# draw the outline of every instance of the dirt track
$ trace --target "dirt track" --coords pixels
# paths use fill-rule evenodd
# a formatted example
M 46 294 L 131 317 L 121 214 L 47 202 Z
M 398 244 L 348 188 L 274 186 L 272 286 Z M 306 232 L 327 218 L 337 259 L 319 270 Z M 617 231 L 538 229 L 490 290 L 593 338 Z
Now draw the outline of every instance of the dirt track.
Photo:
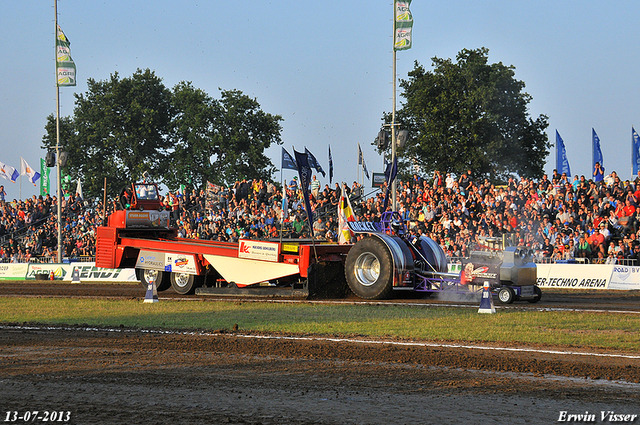
M 0 328 L 0 415 L 9 411 L 70 411 L 72 424 L 171 424 L 198 423 L 268 424 L 525 423 L 556 423 L 562 410 L 574 414 L 594 413 L 600 423 L 600 410 L 640 415 L 640 359 L 497 351 L 343 342 L 267 339 L 231 333 L 194 335 L 178 334 L 158 334 L 125 329 L 107 330 L 24 328 L 20 323 Z

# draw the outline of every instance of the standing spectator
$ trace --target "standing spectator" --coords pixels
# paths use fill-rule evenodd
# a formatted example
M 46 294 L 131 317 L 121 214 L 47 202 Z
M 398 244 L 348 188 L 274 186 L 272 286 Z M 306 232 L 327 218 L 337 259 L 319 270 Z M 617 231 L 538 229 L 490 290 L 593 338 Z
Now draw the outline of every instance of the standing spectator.
M 445 181 L 445 185 L 447 189 L 453 189 L 455 181 L 455 180 L 451 175 L 451 173 L 447 173 L 446 176 Z
M 603 166 L 598 162 L 596 162 L 593 173 L 594 181 L 597 184 L 603 181 L 604 177 L 604 172 L 605 170 Z
M 319 192 L 320 186 L 320 182 L 317 180 L 316 175 L 312 175 L 312 180 L 310 184 L 311 192 L 314 199 L 318 199 Z

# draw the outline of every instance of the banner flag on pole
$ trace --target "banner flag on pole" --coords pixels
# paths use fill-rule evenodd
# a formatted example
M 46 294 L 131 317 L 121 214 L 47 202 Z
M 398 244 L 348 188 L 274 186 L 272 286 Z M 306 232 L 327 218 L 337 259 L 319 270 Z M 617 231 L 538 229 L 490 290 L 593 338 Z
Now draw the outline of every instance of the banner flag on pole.
M 370 176 L 368 171 L 366 165 L 360 146 L 358 142 L 358 165 L 362 165 L 365 176 L 370 180 Z
M 281 218 L 281 220 L 283 223 L 285 219 L 288 218 L 288 205 L 287 194 L 286 190 L 287 186 L 286 181 L 283 182 L 282 195 L 282 203 L 281 207 L 282 211 Z
M 81 182 L 79 178 L 78 178 L 77 182 L 76 191 L 75 193 L 82 199 L 84 199 L 83 193 L 82 190 Z
M 40 182 L 40 193 L 44 198 L 48 194 L 50 194 L 50 177 L 49 173 L 50 171 L 46 164 L 46 160 L 42 157 L 40 160 L 40 166 L 41 170 L 40 173 L 41 177 Z
M 592 127 L 592 151 L 593 149 L 592 158 L 592 169 L 595 169 L 596 162 L 600 163 L 601 166 L 604 166 L 603 161 L 603 157 L 600 144 L 600 140 L 594 129 Z
M 284 169 L 288 169 L 297 170 L 297 167 L 295 159 L 288 153 L 284 147 L 283 146 L 282 151 L 281 168 Z
M 413 18 L 409 8 L 412 0 L 403 0 L 405 1 L 395 0 L 394 3 L 394 50 L 397 51 L 410 49 L 412 46 L 412 34 Z
M 638 170 L 640 170 L 640 138 L 638 134 L 632 126 L 632 152 L 633 150 L 632 160 L 633 176 L 637 176 Z
M 369 179 L 370 181 L 370 176 L 364 160 L 364 158 L 363 157 L 362 164 L 364 173 L 368 180 Z
M 330 184 L 332 183 L 333 171 L 333 164 L 331 151 L 330 144 L 328 148 L 329 167 L 329 174 Z
M 570 168 L 568 160 L 565 146 L 563 140 L 556 129 L 556 167 L 557 171 L 561 174 L 565 172 L 567 176 L 571 176 Z
M 57 82 L 58 87 L 76 86 L 76 66 L 70 54 L 70 42 L 61 29 L 59 25 L 57 26 L 56 43 L 56 60 Z
M 37 186 L 35 182 L 39 179 L 41 175 L 36 171 L 28 165 L 28 164 L 25 159 L 21 157 L 21 168 L 20 175 L 25 175 L 29 177 L 28 180 L 35 186 Z
M 386 168 L 384 173 L 387 185 L 386 190 L 383 207 L 383 212 L 385 212 L 387 208 L 389 201 L 389 197 L 391 185 L 395 178 L 397 174 L 397 157 L 394 156 L 393 160 L 391 162 L 387 163 Z
M 305 147 L 305 151 L 307 155 L 308 159 L 308 163 L 310 167 L 315 169 L 315 170 L 323 175 L 323 178 L 326 177 L 326 174 L 313 154 Z
M 0 162 L 0 177 L 2 177 L 10 181 L 15 183 L 20 174 L 15 168 Z
M 312 232 L 313 213 L 311 209 L 309 195 L 309 187 L 311 180 L 311 169 L 308 160 L 308 155 L 305 153 L 297 152 L 294 148 L 294 155 L 296 160 L 299 177 L 304 199 L 305 207 L 307 214 L 310 228 L 310 232 Z
M 344 244 L 351 243 L 351 239 L 353 235 L 347 223 L 349 221 L 353 222 L 355 219 L 349 197 L 346 194 L 344 182 L 342 185 L 342 191 L 340 201 L 338 205 L 338 230 L 339 244 Z

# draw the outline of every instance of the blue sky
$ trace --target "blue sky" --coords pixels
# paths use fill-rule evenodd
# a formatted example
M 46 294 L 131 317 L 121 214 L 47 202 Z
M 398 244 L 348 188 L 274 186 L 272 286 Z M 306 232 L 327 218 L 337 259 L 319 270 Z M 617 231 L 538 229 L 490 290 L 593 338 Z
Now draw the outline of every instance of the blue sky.
M 61 116 L 73 114 L 73 92 L 86 92 L 86 79 L 106 80 L 113 71 L 128 77 L 138 68 L 151 68 L 169 87 L 186 80 L 219 99 L 219 89 L 237 89 L 258 100 L 264 112 L 283 115 L 283 142 L 286 150 L 309 148 L 326 167 L 328 144 L 334 153 L 335 179 L 352 182 L 357 176 L 357 143 L 361 145 L 369 171 L 382 171 L 382 159 L 370 145 L 380 128 L 382 112 L 391 111 L 392 79 L 392 2 L 367 0 L 306 2 L 247 0 L 241 2 L 141 0 L 58 0 L 59 23 L 71 43 L 71 53 L 77 67 L 78 86 L 60 89 Z M 639 1 L 539 1 L 535 2 L 450 0 L 445 2 L 414 0 L 411 7 L 414 18 L 413 49 L 397 53 L 397 77 L 405 79 L 415 60 L 430 68 L 432 57 L 453 58 L 461 49 L 488 47 L 490 61 L 516 66 L 516 77 L 526 83 L 526 90 L 533 98 L 530 107 L 531 116 L 549 115 L 548 137 L 554 143 L 556 128 L 564 139 L 573 175 L 591 173 L 591 130 L 593 126 L 600 137 L 606 171 L 616 170 L 624 178 L 631 177 L 630 150 L 632 124 L 640 127 L 640 50 Z M 6 63 L 0 70 L 2 84 L 0 108 L 0 161 L 19 169 L 21 155 L 35 168 L 45 152 L 40 148 L 46 116 L 55 112 L 54 34 L 53 0 L 1 1 L 0 10 L 4 18 L 0 31 Z M 21 185 L 2 180 L 10 198 L 27 197 L 37 192 L 25 178 Z M 268 150 L 275 166 L 280 167 L 280 146 Z M 545 169 L 549 172 L 554 168 L 556 153 L 552 150 Z M 290 178 L 294 173 L 285 169 L 284 176 Z

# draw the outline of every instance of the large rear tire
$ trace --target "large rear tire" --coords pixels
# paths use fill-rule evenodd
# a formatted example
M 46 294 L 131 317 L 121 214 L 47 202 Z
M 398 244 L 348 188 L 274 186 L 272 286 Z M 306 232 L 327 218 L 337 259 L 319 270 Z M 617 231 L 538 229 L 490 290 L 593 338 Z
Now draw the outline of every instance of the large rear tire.
M 171 285 L 175 292 L 182 295 L 187 295 L 194 294 L 197 287 L 201 286 L 202 279 L 198 276 L 190 274 L 184 273 L 180 273 L 172 272 L 170 277 Z
M 345 274 L 347 282 L 350 288 L 357 296 L 367 299 L 384 299 L 390 297 L 393 287 L 393 263 L 391 255 L 386 245 L 380 240 L 374 237 L 368 237 L 356 243 L 350 250 L 347 256 L 345 267 Z
M 540 288 L 538 286 L 534 286 L 534 290 L 535 296 L 534 298 L 528 300 L 528 302 L 532 303 L 536 303 L 540 300 L 542 296 L 542 292 Z
M 163 291 L 169 289 L 171 283 L 164 273 L 165 272 L 154 270 L 139 270 L 138 268 L 139 273 L 138 273 L 141 284 L 145 290 L 148 288 L 148 285 L 151 280 L 155 281 L 157 291 Z

